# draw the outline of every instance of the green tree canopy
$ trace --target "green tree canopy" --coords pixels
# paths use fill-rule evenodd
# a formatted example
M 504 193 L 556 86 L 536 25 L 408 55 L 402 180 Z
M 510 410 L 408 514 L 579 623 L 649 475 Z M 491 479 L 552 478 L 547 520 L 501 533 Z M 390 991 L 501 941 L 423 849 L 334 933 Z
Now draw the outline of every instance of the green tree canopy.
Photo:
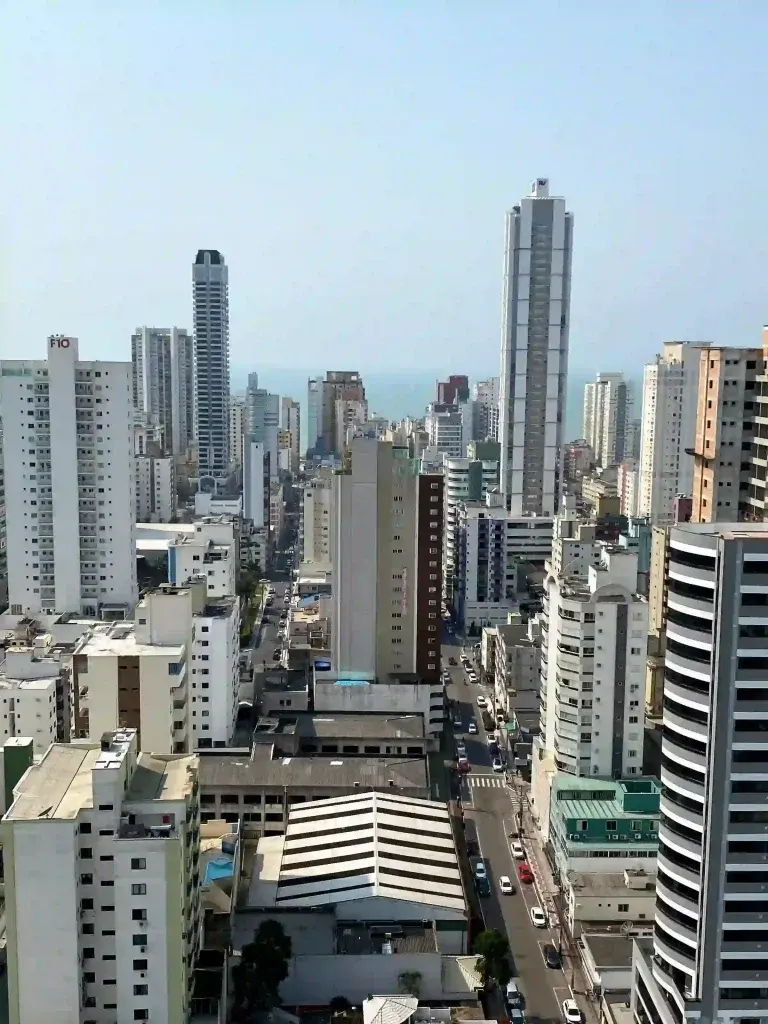
M 493 981 L 504 986 L 511 977 L 511 969 L 507 958 L 509 951 L 509 943 L 507 937 L 496 929 L 486 929 L 478 935 L 475 941 L 475 952 L 479 957 L 476 967 L 486 988 Z
M 268 1009 L 279 1004 L 279 986 L 288 975 L 288 967 L 292 954 L 292 943 L 279 922 L 268 918 L 260 924 L 254 935 L 253 941 L 243 947 L 241 962 L 233 969 L 233 976 L 236 1004 L 248 1013 L 261 1009 Z

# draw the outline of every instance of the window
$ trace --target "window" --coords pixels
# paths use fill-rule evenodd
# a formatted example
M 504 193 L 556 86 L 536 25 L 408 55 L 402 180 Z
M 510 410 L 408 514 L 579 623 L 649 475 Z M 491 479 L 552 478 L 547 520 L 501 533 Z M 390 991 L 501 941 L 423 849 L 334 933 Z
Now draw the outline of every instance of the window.
M 80 881 L 82 885 L 89 885 L 93 883 L 93 878 L 92 874 L 81 874 Z
M 147 921 L 147 913 L 146 909 L 142 908 L 134 908 L 132 911 L 132 920 L 137 921 Z
M 138 984 L 133 986 L 133 993 L 135 996 L 148 995 L 148 986 L 145 984 Z
M 113 804 L 109 803 L 110 804 L 99 804 L 98 807 L 99 811 L 110 811 L 114 809 Z
M 145 933 L 139 933 L 137 934 L 133 934 L 132 939 L 132 944 L 135 946 L 141 946 L 146 945 L 147 937 Z
M 138 1021 L 149 1020 L 149 1009 L 134 1009 L 134 1020 Z
M 91 848 L 83 848 L 80 852 L 81 859 L 93 859 L 93 854 Z
M 95 947 L 83 947 L 83 959 L 92 959 L 95 955 Z
M 87 822 L 81 822 L 79 829 L 80 834 L 84 835 L 87 834 L 91 834 L 92 830 L 91 823 Z
M 133 969 L 139 971 L 148 969 L 148 959 L 133 959 Z
M 634 832 L 638 832 L 642 831 L 642 821 L 638 820 L 632 820 L 630 823 L 630 830 Z
M 629 904 L 625 903 L 619 903 L 618 906 L 618 913 L 628 913 L 629 909 Z
M 131 885 L 131 895 L 146 895 L 146 883 L 135 883 Z
M 617 827 L 617 824 L 615 820 L 608 820 L 605 825 L 606 831 L 616 831 Z
M 131 863 L 130 865 L 132 870 L 142 870 L 146 869 L 146 858 L 141 857 L 139 858 L 131 858 Z
M 81 899 L 81 909 L 86 910 L 94 910 L 94 900 L 91 898 Z

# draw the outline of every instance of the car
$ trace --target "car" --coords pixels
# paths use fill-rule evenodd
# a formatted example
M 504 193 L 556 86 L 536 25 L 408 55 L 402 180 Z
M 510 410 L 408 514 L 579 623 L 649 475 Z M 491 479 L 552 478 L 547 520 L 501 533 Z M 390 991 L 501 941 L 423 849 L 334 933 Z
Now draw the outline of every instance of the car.
M 466 845 L 467 855 L 471 857 L 474 856 L 479 856 L 480 851 L 479 846 L 476 840 L 470 838 L 466 840 Z
M 491 887 L 487 875 L 483 877 L 476 877 L 475 882 L 477 892 L 480 897 L 489 897 L 491 894 Z
M 466 756 L 460 756 L 457 761 L 457 766 L 459 771 L 463 773 L 468 773 L 470 770 L 470 763 Z
M 533 872 L 527 863 L 523 862 L 518 865 L 517 872 L 519 880 L 523 883 L 527 884 L 531 884 L 534 880 Z
M 471 734 L 477 734 L 478 730 L 477 731 L 477 726 L 474 720 L 471 720 L 468 725 L 468 732 Z
M 457 756 L 466 758 L 467 754 L 466 753 L 466 749 L 463 743 L 459 743 L 457 746 Z
M 487 869 L 484 860 L 481 858 L 475 862 L 474 869 L 475 878 L 487 878 Z
M 453 722 L 454 730 L 461 731 L 463 727 L 462 719 L 458 716 L 454 716 Z
M 563 1000 L 562 1007 L 563 1017 L 566 1024 L 581 1024 L 582 1018 L 581 1012 L 575 1000 L 571 998 Z
M 288 617 L 288 611 L 284 611 L 280 613 L 280 619 L 285 621 Z
M 541 907 L 537 905 L 530 907 L 530 916 L 533 926 L 539 928 L 547 928 L 547 917 Z
M 525 850 L 519 840 L 515 840 L 510 843 L 510 851 L 514 859 L 523 860 L 526 858 Z
M 274 660 L 278 660 L 281 656 L 281 652 L 278 648 L 273 651 L 272 658 Z
M 450 658 L 449 656 L 449 665 L 453 666 L 457 666 L 457 662 L 456 658 L 451 656 Z
M 486 697 L 481 694 L 476 697 L 476 703 L 479 708 L 485 708 L 487 705 L 487 701 Z
M 525 1018 L 523 1012 L 518 1008 L 512 1008 L 509 1012 L 508 1017 L 509 1021 L 513 1024 L 525 1024 Z
M 522 994 L 515 980 L 510 980 L 507 984 L 505 992 L 505 997 L 507 1004 L 510 1008 L 514 1007 L 518 1007 L 522 1005 Z
M 544 960 L 547 967 L 553 969 L 559 969 L 562 965 L 562 958 L 557 948 L 552 945 L 546 945 L 543 949 Z
M 502 760 L 498 756 L 492 760 L 492 770 L 495 772 L 500 773 L 504 771 L 504 765 Z
M 499 889 L 502 894 L 514 894 L 516 890 L 514 885 L 509 877 L 509 876 L 504 875 L 499 878 Z

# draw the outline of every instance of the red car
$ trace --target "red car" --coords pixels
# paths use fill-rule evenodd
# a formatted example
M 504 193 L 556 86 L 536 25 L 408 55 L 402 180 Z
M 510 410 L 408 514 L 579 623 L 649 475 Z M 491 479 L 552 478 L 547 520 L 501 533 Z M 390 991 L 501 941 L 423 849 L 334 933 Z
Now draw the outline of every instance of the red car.
M 518 878 L 523 883 L 533 883 L 533 874 L 530 867 L 527 863 L 520 863 L 517 868 Z

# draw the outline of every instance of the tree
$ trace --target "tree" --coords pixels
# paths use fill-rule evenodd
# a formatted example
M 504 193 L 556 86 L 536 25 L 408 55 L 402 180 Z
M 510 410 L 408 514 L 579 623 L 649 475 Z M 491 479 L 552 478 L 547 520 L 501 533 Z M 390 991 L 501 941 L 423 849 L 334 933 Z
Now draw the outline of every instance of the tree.
M 269 1009 L 279 1004 L 279 985 L 287 977 L 289 964 L 292 954 L 292 943 L 279 922 L 268 918 L 260 924 L 254 935 L 253 941 L 243 947 L 241 961 L 233 970 L 234 991 L 236 1005 L 249 1013 L 259 1010 Z
M 475 952 L 479 957 L 476 968 L 481 977 L 486 988 L 493 982 L 504 985 L 510 980 L 511 971 L 507 956 L 509 952 L 509 942 L 506 936 L 496 929 L 486 929 L 478 935 L 475 941 Z
M 411 971 L 406 971 L 401 973 L 398 977 L 399 988 L 401 993 L 411 995 L 418 998 L 420 994 L 422 976 L 419 972 Z
M 347 1012 L 351 1009 L 351 1005 L 348 999 L 343 996 L 335 996 L 330 1000 L 329 1007 L 333 1015 Z

